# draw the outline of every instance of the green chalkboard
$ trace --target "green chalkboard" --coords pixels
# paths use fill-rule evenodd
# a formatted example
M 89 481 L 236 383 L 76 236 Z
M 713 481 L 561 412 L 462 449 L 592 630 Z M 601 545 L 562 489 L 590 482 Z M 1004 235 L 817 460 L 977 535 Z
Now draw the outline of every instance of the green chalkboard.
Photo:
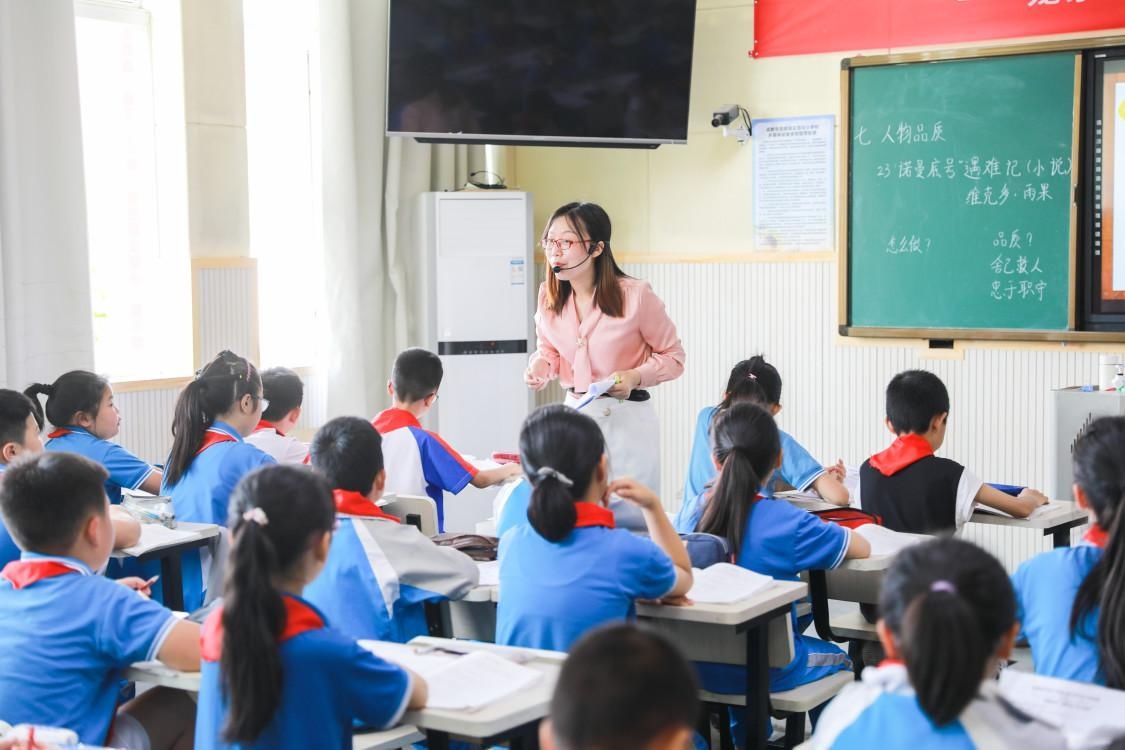
M 1075 127 L 1075 53 L 1056 53 L 857 67 L 849 69 L 847 325 L 862 328 L 1066 330 L 1071 310 L 1072 216 Z

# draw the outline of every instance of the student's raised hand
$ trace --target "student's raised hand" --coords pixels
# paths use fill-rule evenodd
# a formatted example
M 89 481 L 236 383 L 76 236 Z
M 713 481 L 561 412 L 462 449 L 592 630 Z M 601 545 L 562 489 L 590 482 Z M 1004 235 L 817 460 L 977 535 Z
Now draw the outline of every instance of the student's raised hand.
M 838 459 L 837 463 L 833 465 L 825 467 L 826 473 L 834 478 L 843 484 L 847 474 L 846 468 L 842 459 Z
M 531 389 L 535 391 L 539 391 L 546 387 L 549 380 L 549 365 L 546 360 L 539 359 L 529 365 L 524 374 L 524 383 Z
M 621 478 L 611 482 L 607 489 L 607 495 L 615 495 L 640 507 L 644 510 L 662 510 L 660 499 L 654 492 L 634 479 L 630 478 Z
M 1023 500 L 1033 509 L 1048 503 L 1048 499 L 1044 494 L 1037 490 L 1028 487 L 1023 489 L 1019 494 L 1018 497 Z

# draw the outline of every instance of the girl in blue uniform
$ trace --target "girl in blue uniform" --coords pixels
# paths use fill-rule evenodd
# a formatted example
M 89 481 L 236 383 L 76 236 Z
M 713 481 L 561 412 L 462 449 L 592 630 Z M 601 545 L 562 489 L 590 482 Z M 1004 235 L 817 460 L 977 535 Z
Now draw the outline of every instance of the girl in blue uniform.
M 256 467 L 277 463 L 272 457 L 244 440 L 256 427 L 267 402 L 262 396 L 262 383 L 257 369 L 247 360 L 228 351 L 224 351 L 201 370 L 178 396 L 172 426 L 173 444 L 165 469 L 161 494 L 171 496 L 177 520 L 226 525 L 229 498 L 238 481 Z M 184 603 L 190 611 L 201 605 L 205 579 L 219 581 L 218 573 L 211 575 L 210 555 L 204 550 L 205 565 L 200 565 L 200 556 L 190 552 L 184 556 Z
M 533 487 L 527 524 L 510 529 L 502 539 L 499 550 L 501 599 L 497 616 L 497 644 L 566 651 L 583 633 L 601 624 L 632 617 L 634 600 L 682 596 L 690 589 L 692 580 L 689 557 L 655 494 L 629 478 L 609 483 L 605 445 L 601 430 L 591 418 L 564 405 L 548 405 L 530 414 L 520 433 L 521 463 Z M 641 507 L 651 540 L 614 528 L 613 513 L 606 508 L 607 497 L 612 493 Z
M 428 691 L 422 678 L 384 661 L 328 626 L 323 615 L 302 597 L 303 590 L 325 566 L 336 516 L 331 488 L 322 476 L 301 466 L 283 465 L 264 468 L 241 480 L 231 500 L 230 517 L 232 544 L 222 607 L 211 613 L 205 622 L 201 639 L 203 660 L 196 728 L 196 750 L 219 748 L 269 748 L 273 750 L 316 748 L 351 749 L 353 721 L 381 729 L 397 724 L 406 708 L 422 708 Z
M 741 401 L 720 412 L 712 426 L 711 437 L 714 460 L 720 474 L 712 488 L 685 503 L 676 522 L 680 531 L 699 531 L 727 538 L 739 566 L 782 580 L 797 580 L 800 572 L 811 569 L 832 569 L 846 559 L 867 557 L 870 553 L 869 542 L 843 527 L 825 522 L 783 500 L 763 497 L 759 494 L 782 459 L 779 432 L 771 414 L 756 404 Z M 786 667 L 770 669 L 770 692 L 785 691 L 852 667 L 849 658 L 838 646 L 801 634 L 793 608 L 795 657 Z M 702 686 L 712 692 L 737 694 L 745 692 L 745 669 L 731 665 L 699 664 Z M 732 727 L 740 747 L 745 747 L 748 728 L 742 725 L 742 710 L 732 710 Z
M 701 493 L 717 474 L 710 447 L 709 432 L 717 414 L 729 408 L 734 402 L 747 401 L 758 404 L 775 416 L 781 411 L 782 380 L 777 370 L 759 355 L 735 364 L 730 374 L 723 398 L 719 405 L 706 407 L 701 410 L 697 418 L 683 497 L 685 502 Z M 779 431 L 782 453 L 782 462 L 770 481 L 763 489 L 763 495 L 771 496 L 775 490 L 774 485 L 783 482 L 800 491 L 815 490 L 825 501 L 846 506 L 850 495 L 842 483 L 845 473 L 842 461 L 826 469 L 802 445 L 786 432 Z
M 908 548 L 897 555 L 882 584 L 878 633 L 888 658 L 878 667 L 866 668 L 861 682 L 851 684 L 833 700 L 821 718 L 812 741 L 813 747 L 843 750 L 878 747 L 968 750 L 973 748 L 1064 749 L 1064 738 L 1055 730 L 1016 709 L 999 695 L 994 676 L 1000 663 L 1010 655 L 1018 631 L 1015 598 L 1004 569 L 996 559 L 975 545 L 948 537 Z
M 54 427 L 45 444 L 46 450 L 78 453 L 102 465 L 110 473 L 105 485 L 111 504 L 122 502 L 122 488 L 139 489 L 152 494 L 160 492 L 161 472 L 116 443 L 110 442 L 119 432 L 121 420 L 120 413 L 114 402 L 113 390 L 106 379 L 91 372 L 76 370 L 63 374 L 51 385 L 35 383 L 23 391 L 38 406 L 40 393 L 47 396 L 44 410 L 47 419 Z
M 1125 573 L 1125 458 L 1125 417 L 1107 417 L 1094 421 L 1078 439 L 1073 450 L 1074 496 L 1078 506 L 1089 510 L 1095 520 L 1082 545 L 1044 552 L 1020 566 L 1013 578 L 1024 635 L 1030 643 L 1036 672 L 1055 677 L 1101 684 L 1125 690 L 1125 585 L 1121 584 Z

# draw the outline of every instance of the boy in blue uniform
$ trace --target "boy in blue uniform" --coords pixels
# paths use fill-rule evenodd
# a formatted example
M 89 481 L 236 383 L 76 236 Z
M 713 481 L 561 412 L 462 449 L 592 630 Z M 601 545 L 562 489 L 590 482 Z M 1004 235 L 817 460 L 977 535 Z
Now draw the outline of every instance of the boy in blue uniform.
M 1048 500 L 1038 491 L 1026 487 L 1016 498 L 986 484 L 957 462 L 934 455 L 944 442 L 950 405 L 948 393 L 942 381 L 933 373 L 921 370 L 909 370 L 894 376 L 886 390 L 886 426 L 897 438 L 889 448 L 870 457 L 860 468 L 860 505 L 864 511 L 882 517 L 885 526 L 895 531 L 926 534 L 949 533 L 959 529 L 970 518 L 977 503 L 997 509 L 1021 519 Z
M 110 440 L 118 434 L 121 420 L 112 389 L 107 380 L 91 372 L 75 370 L 65 373 L 52 384 L 32 384 L 24 392 L 39 407 L 39 394 L 48 395 L 44 409 L 47 419 L 55 428 L 48 436 L 45 450 L 78 453 L 103 466 L 108 472 L 106 491 L 112 505 L 122 502 L 122 488 L 139 489 L 152 494 L 159 493 L 162 472 Z
M 350 749 L 353 721 L 383 730 L 397 723 L 406 709 L 423 707 L 427 694 L 424 680 L 363 650 L 356 641 L 328 627 L 324 615 L 301 596 L 306 586 L 320 573 L 328 555 L 336 514 L 330 487 L 323 477 L 303 467 L 280 465 L 259 469 L 241 481 L 231 499 L 231 553 L 223 606 L 210 614 L 203 627 L 203 663 L 195 749 L 234 748 L 273 750 L 323 748 Z
M 1023 634 L 1031 646 L 1035 672 L 1054 677 L 1101 684 L 1125 690 L 1125 644 L 1120 635 L 1125 632 L 1125 590 L 1118 576 L 1125 567 L 1125 527 L 1121 518 L 1125 513 L 1125 417 L 1102 418 L 1092 422 L 1075 443 L 1073 451 L 1074 484 L 1073 491 L 1077 505 L 1090 511 L 1095 521 L 1081 546 L 1044 552 L 1021 565 L 1013 577 Z
M 1012 588 L 1000 563 L 975 545 L 949 537 L 910 547 L 898 554 L 883 582 L 880 605 L 882 617 L 876 628 L 889 660 L 864 671 L 862 682 L 852 683 L 832 701 L 818 723 L 811 743 L 814 749 L 863 750 L 874 747 L 903 748 L 1061 750 L 1067 745 L 1057 730 L 1019 711 L 1000 696 L 993 675 L 1011 652 L 1019 628 Z
M 310 451 L 310 463 L 327 478 L 333 488 L 338 524 L 324 570 L 306 589 L 305 598 L 325 614 L 342 633 L 354 638 L 406 642 L 415 636 L 428 634 L 424 602 L 463 598 L 478 582 L 480 572 L 470 557 L 454 549 L 436 545 L 413 526 L 383 512 L 377 504 L 385 484 L 380 434 L 367 420 L 354 417 L 339 417 L 328 422 L 315 434 Z
M 392 400 L 392 407 L 383 411 L 372 422 L 383 437 L 382 447 L 388 474 L 386 493 L 393 494 L 432 497 L 437 507 L 439 531 L 444 531 L 444 491 L 456 494 L 470 484 L 479 488 L 492 486 L 520 474 L 519 464 L 512 464 L 479 471 L 435 433 L 422 428 L 419 420 L 434 404 L 444 374 L 440 358 L 431 352 L 418 348 L 410 348 L 400 353 L 396 358 L 387 388 Z
M 682 596 L 692 587 L 691 565 L 683 545 L 654 493 L 631 480 L 621 479 L 609 484 L 604 440 L 600 428 L 591 418 L 561 404 L 538 409 L 527 418 L 520 434 L 521 461 L 534 488 L 528 512 L 528 524 L 511 529 L 501 540 L 499 552 L 501 597 L 497 613 L 497 644 L 565 651 L 588 630 L 599 625 L 632 617 L 634 600 Z M 615 528 L 613 514 L 603 505 L 610 492 L 641 507 L 652 540 Z
M 544 750 L 604 750 L 610 748 L 628 748 L 632 750 L 681 750 L 688 746 L 699 712 L 698 687 L 690 667 L 676 648 L 661 636 L 629 625 L 617 625 L 597 629 L 579 641 L 562 667 L 551 704 L 550 717 L 540 724 L 540 743 Z
M 117 710 L 119 671 L 134 662 L 157 659 L 176 669 L 196 671 L 199 667 L 199 628 L 145 597 L 146 585 L 140 578 L 112 581 L 95 573 L 106 565 L 113 546 L 113 531 L 103 484 L 107 472 L 86 458 L 68 453 L 47 453 L 19 461 L 6 472 L 0 487 L 0 510 L 24 553 L 0 572 L 0 714 L 7 722 L 62 726 L 74 730 L 85 744 L 165 748 L 190 739 L 194 706 L 184 693 L 166 689 L 151 690 Z
M 759 355 L 737 363 L 730 373 L 722 401 L 719 406 L 702 408 L 697 418 L 682 501 L 686 502 L 696 497 L 715 479 L 717 472 L 712 455 L 709 434 L 717 413 L 728 408 L 735 402 L 748 401 L 759 405 L 776 417 L 781 409 L 782 380 L 776 369 Z M 779 430 L 782 454 L 782 463 L 762 491 L 763 496 L 770 497 L 785 484 L 800 491 L 813 490 L 828 502 L 846 506 L 850 496 L 843 484 L 845 470 L 841 461 L 830 467 L 823 466 L 800 443 L 787 433 Z

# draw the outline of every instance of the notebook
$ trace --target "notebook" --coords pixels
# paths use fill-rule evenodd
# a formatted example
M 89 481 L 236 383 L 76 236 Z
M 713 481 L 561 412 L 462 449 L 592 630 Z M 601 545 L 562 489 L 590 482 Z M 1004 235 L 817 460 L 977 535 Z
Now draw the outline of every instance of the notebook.
M 927 540 L 922 536 L 898 532 L 870 522 L 852 530 L 867 540 L 871 547 L 870 555 L 874 557 L 879 556 L 893 556 L 906 547 Z

